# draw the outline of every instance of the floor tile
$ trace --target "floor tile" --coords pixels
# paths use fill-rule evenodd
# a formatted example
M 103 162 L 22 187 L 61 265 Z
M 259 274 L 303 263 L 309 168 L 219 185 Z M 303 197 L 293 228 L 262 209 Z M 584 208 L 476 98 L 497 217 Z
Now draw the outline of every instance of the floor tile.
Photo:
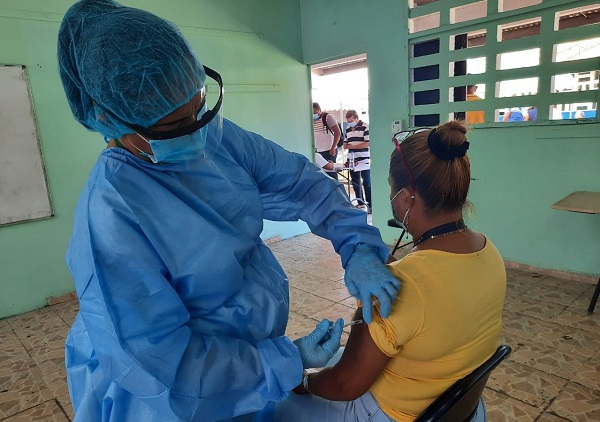
M 296 284 L 294 287 L 332 301 L 335 302 L 339 302 L 350 297 L 350 294 L 343 283 L 334 281 L 330 281 L 326 279 L 313 277 L 313 278 Z
M 306 335 L 313 331 L 316 327 L 316 323 L 320 322 L 307 316 L 290 311 L 288 322 L 286 329 L 286 335 L 290 337 L 293 340 Z
M 526 292 L 529 297 L 532 297 L 539 301 L 544 302 L 550 302 L 565 305 L 571 305 L 581 294 L 581 292 L 576 290 L 571 290 L 559 288 L 554 288 L 550 289 L 544 286 L 538 286 L 530 289 Z
M 329 307 L 336 302 L 328 300 L 307 292 L 305 292 L 293 287 L 290 290 L 290 305 L 294 312 L 307 316 L 312 316 L 317 312 Z
M 575 346 L 568 348 L 564 345 L 562 349 L 558 349 L 550 344 L 543 342 L 538 343 L 531 340 L 521 346 L 510 355 L 508 359 L 510 360 L 562 378 L 568 380 L 572 378 L 594 354 L 592 350 Z
M 538 333 L 542 331 L 545 332 L 554 329 L 558 329 L 559 325 L 546 321 L 531 317 L 505 309 L 503 313 L 503 332 L 517 335 L 523 338 L 530 339 Z
M 20 339 L 26 338 L 29 335 L 51 332 L 60 327 L 66 327 L 65 322 L 55 313 L 48 307 L 46 307 L 34 312 L 32 312 L 8 318 L 7 320 L 11 327 Z
M 309 273 L 299 270 L 295 269 L 285 270 L 288 278 L 290 287 L 296 287 L 300 284 L 310 283 L 311 281 L 315 279 L 315 276 Z
M 44 375 L 52 373 L 64 367 L 65 342 L 68 328 L 65 324 L 48 333 L 43 333 L 29 334 L 21 340 L 25 348 L 40 370 Z
M 504 361 L 493 371 L 487 384 L 488 387 L 496 391 L 502 392 L 510 397 L 539 408 L 544 409 L 560 391 L 567 381 L 558 377 L 531 368 L 513 361 Z
M 600 349 L 600 336 L 578 329 L 558 324 L 554 321 L 546 321 L 509 310 L 505 310 L 503 314 L 503 320 L 504 332 L 518 335 L 540 343 L 551 343 L 554 348 L 560 348 L 569 349 L 574 346 L 596 350 Z
M 12 329 L 8 323 L 9 322 L 5 319 L 0 319 L 0 334 L 7 331 L 12 331 Z
M 599 313 L 589 314 L 587 313 L 587 309 L 582 309 L 569 306 L 564 309 L 554 320 L 554 322 L 564 325 L 580 329 L 600 336 L 600 308 Z
M 567 305 L 550 302 L 528 299 L 531 297 L 524 293 L 522 297 L 515 297 L 508 293 L 507 294 L 507 299 L 505 303 L 505 309 L 523 315 L 530 316 L 544 320 L 557 322 L 556 319 L 567 307 Z
M 31 359 L 25 359 L 13 362 L 10 366 L 0 367 L 0 419 L 13 415 L 49 400 L 53 398 L 51 393 L 44 383 L 40 372 Z
M 350 307 L 354 309 L 356 309 L 358 305 L 357 300 L 355 297 L 349 296 L 349 297 L 343 300 L 338 302 L 338 304 L 339 304 Z
M 533 273 L 526 273 L 522 271 L 511 269 L 506 269 L 507 279 L 507 291 L 524 293 L 529 289 L 537 286 L 543 276 L 539 274 Z
M 571 380 L 576 383 L 586 386 L 586 387 L 600 391 L 600 355 L 598 354 L 589 360 L 578 370 L 576 374 Z
M 44 382 L 52 394 L 56 398 L 60 396 L 68 395 L 68 392 L 66 376 L 66 370 L 63 365 L 60 369 L 52 373 L 43 375 L 42 378 Z
M 550 413 L 544 413 L 535 421 L 538 422 L 569 422 L 568 419 L 565 419 Z
M 71 326 L 75 320 L 76 317 L 79 311 L 79 306 L 78 301 L 74 300 L 75 301 L 69 301 L 58 304 L 51 307 L 54 312 L 69 326 Z
M 30 331 L 24 336 L 19 336 L 19 339 L 28 352 L 35 354 L 36 350 L 40 350 L 42 348 L 47 348 L 54 345 L 62 344 L 63 346 L 69 330 L 69 327 L 64 324 L 49 331 L 34 332 Z
M 16 363 L 24 360 L 30 360 L 31 358 L 24 347 L 22 345 L 15 336 L 15 341 L 9 342 L 5 340 L 0 343 L 0 368 L 6 367 L 10 367 Z
M 74 419 L 74 413 L 70 398 L 68 394 L 66 395 L 62 395 L 58 397 L 57 396 L 57 400 L 60 405 L 70 420 Z
M 600 348 L 600 338 L 597 334 L 578 329 L 559 325 L 556 325 L 551 327 L 547 325 L 545 330 L 541 330 L 531 339 L 533 342 L 548 343 L 557 349 L 569 351 L 574 347 L 585 348 L 595 352 Z
M 600 391 L 591 389 L 572 383 L 568 383 L 567 385 L 555 399 L 547 410 L 557 415 L 574 422 L 600 421 Z
M 357 309 L 338 304 L 334 304 L 330 306 L 315 313 L 314 315 L 319 321 L 326 318 L 333 322 L 340 318 L 344 319 L 345 324 L 346 323 L 352 320 Z
M 581 311 L 586 312 L 590 304 L 595 287 L 595 285 L 590 285 L 572 304 L 568 305 L 573 308 L 581 310 Z M 594 316 L 600 311 L 600 304 L 597 304 L 595 309 Z
M 10 327 L 7 329 L 3 329 L 0 333 L 0 368 L 15 359 L 21 359 L 29 357 L 25 348 L 19 339 Z
M 549 276 L 545 276 L 540 280 L 539 287 L 548 289 L 549 290 L 570 291 L 578 293 L 581 293 L 589 289 L 590 285 L 591 284 L 579 282 L 571 280 L 567 280 L 555 277 Z
M 503 331 L 499 338 L 498 345 L 502 344 L 509 345 L 511 348 L 513 354 L 520 347 L 524 345 L 528 342 L 528 338 L 522 336 L 514 333 L 510 333 Z
M 50 400 L 15 415 L 4 420 L 4 422 L 68 422 L 67 418 L 55 400 Z
M 337 265 L 319 266 L 318 265 L 312 266 L 308 266 L 304 268 L 304 271 L 317 276 L 325 278 L 332 281 L 339 281 L 343 280 L 344 274 L 344 270 L 341 266 L 341 264 L 335 264 Z
M 276 243 L 268 246 L 278 259 L 285 258 L 294 261 L 302 261 L 302 255 L 306 250 L 306 248 L 297 245 L 292 242 L 284 240 L 284 241 Z
M 486 407 L 487 418 L 491 422 L 529 422 L 533 421 L 541 414 L 542 410 L 487 388 L 485 388 L 483 395 Z
M 310 275 L 320 277 L 332 281 L 341 281 L 344 277 L 344 271 L 341 264 L 327 262 L 319 263 L 311 263 L 304 260 L 296 261 L 287 260 L 282 266 L 286 273 L 286 275 L 295 271 L 299 271 L 310 274 Z
M 333 254 L 335 253 L 333 246 L 329 240 L 321 238 L 317 236 L 300 236 L 300 238 L 296 241 L 298 245 L 311 249 L 316 249 L 322 252 L 325 252 Z

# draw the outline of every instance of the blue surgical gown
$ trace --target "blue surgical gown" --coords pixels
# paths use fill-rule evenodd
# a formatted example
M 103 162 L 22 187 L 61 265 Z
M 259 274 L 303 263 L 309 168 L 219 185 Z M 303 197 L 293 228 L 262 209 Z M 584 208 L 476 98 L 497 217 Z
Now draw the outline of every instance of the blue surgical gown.
M 187 163 L 162 165 L 145 162 L 121 148 L 106 149 L 100 156 L 78 201 L 67 261 L 75 281 L 81 308 L 66 341 L 67 378 L 76 421 L 214 421 L 258 411 L 272 402 L 282 400 L 301 380 L 302 365 L 297 348 L 285 334 L 289 309 L 288 278 L 270 250 L 260 239 L 264 220 L 305 220 L 313 232 L 332 241 L 345 266 L 357 242 L 375 245 L 384 260 L 388 252 L 376 228 L 367 225 L 365 213 L 352 207 L 340 185 L 311 164 L 305 157 L 290 152 L 225 120 L 221 133 L 211 126 L 204 156 Z

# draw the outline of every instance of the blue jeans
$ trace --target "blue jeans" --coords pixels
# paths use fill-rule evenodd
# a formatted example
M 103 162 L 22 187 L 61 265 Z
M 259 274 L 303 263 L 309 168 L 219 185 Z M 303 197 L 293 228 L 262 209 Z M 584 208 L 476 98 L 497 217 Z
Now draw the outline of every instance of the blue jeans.
M 371 194 L 371 183 L 370 170 L 363 170 L 361 171 L 350 171 L 350 175 L 354 192 L 359 204 L 364 205 L 366 199 L 366 203 L 370 207 L 372 207 Z M 364 187 L 364 197 L 362 191 Z M 360 182 L 362 177 L 362 183 Z
M 332 401 L 311 395 L 300 395 L 293 393 L 284 401 L 275 405 L 273 416 L 273 421 L 290 422 L 305 422 L 324 421 L 339 422 L 343 421 L 362 422 L 394 422 L 381 409 L 371 394 L 369 391 L 354 401 Z
M 311 422 L 315 421 L 342 422 L 350 421 L 355 422 L 389 422 L 393 420 L 383 412 L 369 391 L 362 396 L 355 400 L 347 402 L 341 402 L 331 401 L 310 395 L 299 395 L 292 393 L 286 400 L 275 405 L 272 421 L 299 422 Z M 486 409 L 482 398 L 480 399 L 475 414 L 469 422 L 487 422 Z

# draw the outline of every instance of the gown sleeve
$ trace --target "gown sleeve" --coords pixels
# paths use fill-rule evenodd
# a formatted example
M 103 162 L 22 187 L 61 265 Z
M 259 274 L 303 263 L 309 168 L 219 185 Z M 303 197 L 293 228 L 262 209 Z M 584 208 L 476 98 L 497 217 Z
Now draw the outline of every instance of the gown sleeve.
M 335 250 L 340 255 L 344 268 L 352 253 L 355 245 L 359 243 L 369 244 L 377 249 L 383 262 L 387 260 L 389 253 L 388 247 L 383 243 L 379 230 L 367 223 L 367 213 L 352 206 L 342 185 L 322 172 L 305 157 L 288 151 L 261 136 L 234 126 L 231 122 L 227 121 L 240 139 L 238 145 L 242 145 L 243 163 L 255 179 L 262 197 L 266 219 L 277 221 L 291 221 L 302 220 L 306 222 L 313 233 L 331 241 Z

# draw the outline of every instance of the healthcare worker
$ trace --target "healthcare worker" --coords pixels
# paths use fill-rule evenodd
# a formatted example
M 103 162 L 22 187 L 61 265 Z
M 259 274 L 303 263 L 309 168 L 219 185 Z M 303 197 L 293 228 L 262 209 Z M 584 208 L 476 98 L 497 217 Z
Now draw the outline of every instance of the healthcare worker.
M 73 5 L 66 14 L 59 30 L 58 53 L 60 75 L 74 117 L 87 128 L 100 134 L 109 142 L 93 169 L 78 202 L 67 261 L 75 282 L 81 309 L 66 340 L 67 379 L 76 421 L 214 421 L 260 412 L 282 399 L 301 381 L 303 367 L 323 365 L 338 348 L 343 322 L 322 321 L 313 333 L 294 342 L 285 336 L 289 307 L 288 279 L 269 248 L 260 239 L 264 220 L 304 220 L 315 234 L 330 239 L 346 271 L 345 280 L 350 293 L 362 301 L 367 322 L 371 317 L 371 300 L 378 299 L 382 314 L 387 315 L 400 285 L 383 264 L 389 253 L 376 228 L 367 225 L 366 214 L 351 206 L 341 186 L 302 156 L 287 151 L 256 134 L 246 131 L 220 116 L 223 92 L 220 74 L 202 65 L 175 26 L 145 11 L 122 6 L 110 0 L 83 0 Z M 215 79 L 221 88 L 219 95 L 206 95 L 205 75 Z

